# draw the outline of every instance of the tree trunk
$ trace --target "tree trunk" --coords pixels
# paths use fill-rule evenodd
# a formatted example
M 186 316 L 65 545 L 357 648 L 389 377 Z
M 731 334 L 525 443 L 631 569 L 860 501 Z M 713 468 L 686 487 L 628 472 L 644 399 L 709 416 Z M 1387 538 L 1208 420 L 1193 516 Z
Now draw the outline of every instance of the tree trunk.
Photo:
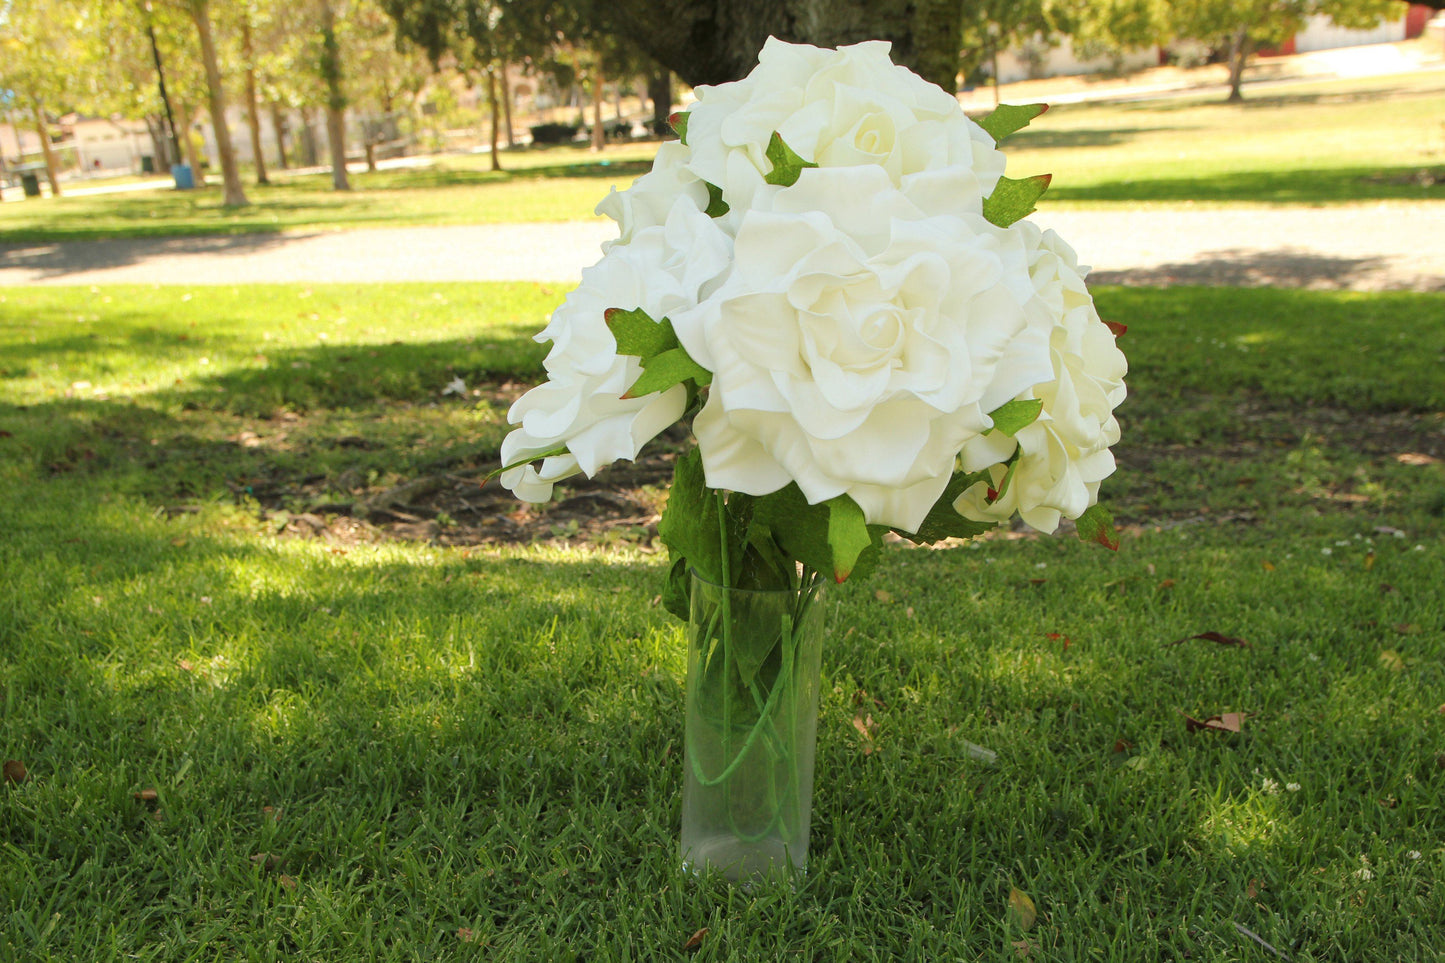
M 990 57 L 992 66 L 995 108 L 1000 106 L 1001 93 L 1000 88 L 1001 84 L 999 75 L 997 42 L 990 45 Z
M 261 141 L 259 107 L 256 90 L 252 37 L 249 12 L 243 10 L 241 14 L 242 54 L 245 64 L 244 94 L 246 101 L 247 117 L 257 181 L 258 185 L 269 185 Z
M 501 66 L 500 75 L 502 103 L 504 119 L 504 130 L 506 145 L 509 150 L 515 147 L 512 112 L 512 97 L 507 65 L 504 61 Z
M 770 35 L 790 42 L 806 42 L 826 47 L 879 39 L 891 41 L 893 61 L 911 68 L 953 92 L 964 5 L 956 0 L 728 0 L 720 3 L 695 0 L 607 0 L 607 18 L 643 50 L 690 85 L 717 84 L 741 78 L 751 70 L 764 43 Z
M 170 99 L 166 86 L 162 61 L 153 24 L 150 20 L 148 11 L 146 27 L 156 69 L 159 94 L 161 98 L 170 135 L 172 159 L 167 167 L 181 162 L 181 150 L 179 140 L 180 133 L 176 127 Z
M 189 105 L 183 100 L 177 100 L 183 124 L 177 133 L 180 139 L 184 162 L 192 168 L 194 184 L 197 188 L 206 186 L 206 178 L 200 159 L 197 154 L 194 140 L 191 129 L 191 120 L 194 114 Z
M 671 114 L 672 98 L 672 73 L 666 68 L 660 68 L 648 79 L 648 96 L 652 103 L 653 121 L 653 133 L 661 137 L 669 130 L 668 118 Z
M 913 63 L 909 65 L 924 79 L 936 84 L 952 97 L 957 94 L 964 6 L 956 0 L 915 0 L 911 36 L 913 43 Z
M 192 0 L 192 12 L 199 36 L 203 63 L 206 73 L 210 113 L 223 176 L 223 204 L 227 207 L 247 206 L 249 202 L 244 192 L 226 120 L 224 89 L 209 19 L 209 0 Z
M 151 139 L 154 162 L 154 169 L 158 172 L 166 170 L 174 162 L 170 157 L 171 143 L 165 118 L 160 115 L 146 115 L 145 122 Z
M 593 67 L 592 79 L 593 123 L 591 141 L 591 151 L 598 152 L 604 149 L 606 141 L 606 133 L 603 124 L 602 112 L 604 97 L 604 75 L 600 62 Z
M 502 171 L 498 155 L 499 139 L 499 102 L 497 88 L 496 63 L 489 65 L 487 69 L 488 98 L 490 117 L 490 129 L 489 133 L 491 166 L 491 171 Z
M 323 48 L 320 70 L 327 89 L 327 126 L 332 166 L 333 186 L 336 191 L 350 191 L 350 187 L 346 164 L 346 152 L 344 115 L 346 101 L 342 86 L 342 69 L 339 46 L 335 34 L 335 19 L 330 0 L 320 0 Z
M 316 167 L 320 158 L 314 130 L 314 107 L 308 106 L 301 108 L 302 125 L 301 134 L 301 162 L 304 167 Z
M 58 177 L 59 173 L 58 160 L 53 149 L 44 117 L 44 111 L 39 100 L 35 98 L 32 102 L 32 108 L 35 126 L 41 145 L 46 167 L 47 180 L 51 189 L 52 197 L 60 197 L 62 193 Z
M 289 168 L 285 144 L 287 129 L 286 119 L 279 102 L 273 102 L 270 106 L 270 112 L 276 144 L 280 169 L 285 170 Z
M 365 161 L 367 166 L 367 171 L 374 174 L 377 170 L 375 155 L 375 145 L 369 138 L 364 144 Z
M 1250 49 L 1247 25 L 1241 25 L 1236 30 L 1231 39 L 1229 59 L 1229 77 L 1230 91 L 1227 101 L 1232 102 L 1242 102 L 1242 77 Z

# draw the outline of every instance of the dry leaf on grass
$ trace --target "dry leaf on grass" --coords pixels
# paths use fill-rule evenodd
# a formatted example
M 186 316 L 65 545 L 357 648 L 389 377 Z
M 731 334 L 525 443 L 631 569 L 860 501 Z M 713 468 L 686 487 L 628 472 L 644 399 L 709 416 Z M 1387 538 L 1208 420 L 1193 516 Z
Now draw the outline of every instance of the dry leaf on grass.
M 1167 644 L 1170 646 L 1176 646 L 1192 640 L 1201 640 L 1213 642 L 1220 645 L 1247 648 L 1251 647 L 1250 643 L 1244 639 L 1225 635 L 1216 631 L 1207 631 L 1179 639 Z
M 6 783 L 14 784 L 18 784 L 22 782 L 26 779 L 28 774 L 25 765 L 21 761 L 12 759 L 4 761 L 3 768 L 3 778 Z
M 1186 731 L 1206 731 L 1240 733 L 1245 713 L 1226 713 L 1209 717 L 1202 721 L 1193 718 L 1180 711 L 1186 722 Z
M 687 940 L 682 947 L 683 952 L 689 952 L 697 950 L 701 945 L 704 938 L 709 932 L 709 927 L 703 927 L 694 932 Z
M 1010 913 L 1017 924 L 1024 930 L 1031 929 L 1037 919 L 1037 911 L 1033 900 L 1025 893 L 1015 887 L 1011 887 L 1008 899 Z

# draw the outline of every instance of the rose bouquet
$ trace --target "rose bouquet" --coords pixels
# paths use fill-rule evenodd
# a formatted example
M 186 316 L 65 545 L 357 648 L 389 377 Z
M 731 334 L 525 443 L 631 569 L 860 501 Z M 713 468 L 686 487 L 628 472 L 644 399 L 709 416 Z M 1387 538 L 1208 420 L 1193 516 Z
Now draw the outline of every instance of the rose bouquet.
M 873 42 L 832 50 L 768 40 L 752 73 L 742 81 L 698 89 L 696 104 L 673 120 L 679 139 L 661 146 L 651 171 L 598 205 L 620 230 L 537 337 L 552 344 L 544 363 L 548 380 L 515 402 L 502 452 L 502 483 L 524 500 L 546 501 L 558 480 L 633 458 L 665 428 L 689 418 L 697 446 L 680 457 L 658 532 L 673 560 L 663 597 L 669 610 L 697 625 L 689 667 L 689 740 L 693 731 L 694 685 L 734 694 L 736 710 L 699 714 L 724 740 L 711 764 L 689 742 L 689 789 L 731 783 L 729 832 L 750 837 L 736 797 L 762 793 L 771 827 L 792 834 L 789 858 L 796 866 L 798 821 L 806 847 L 806 815 L 777 816 L 779 779 L 769 774 L 746 792 L 733 781 L 740 757 L 760 745 L 771 759 L 790 756 L 775 711 L 779 686 L 797 677 L 800 632 L 824 579 L 842 581 L 874 566 L 888 531 L 918 543 L 976 536 L 1016 516 L 1045 532 L 1072 518 L 1081 536 L 1114 545 L 1108 514 L 1097 504 L 1099 484 L 1112 470 L 1126 364 L 1110 326 L 1098 318 L 1073 249 L 1026 220 L 1050 178 L 1009 179 L 997 144 L 1045 108 L 1004 106 L 976 124 L 950 95 L 890 61 L 887 43 Z M 791 600 L 757 632 L 742 627 L 726 592 L 712 605 L 713 588 L 784 592 Z
M 526 501 L 547 501 L 557 480 L 633 457 L 664 428 L 690 417 L 698 447 L 677 463 L 674 487 L 658 531 L 675 558 L 670 585 L 681 588 L 688 568 L 730 583 L 761 587 L 795 582 L 795 561 L 840 581 L 873 562 L 885 531 L 919 542 L 974 536 L 1016 516 L 1048 533 L 1068 517 L 1085 537 L 1112 542 L 1107 516 L 1097 505 L 1098 485 L 1112 470 L 1126 362 L 1094 308 L 1072 248 L 1026 220 L 1049 177 L 1009 179 L 997 143 L 1044 109 L 1003 106 L 978 125 L 946 92 L 891 62 L 883 41 L 830 50 L 770 40 L 745 80 L 698 90 L 696 104 L 673 119 L 681 138 L 661 146 L 652 170 L 598 205 L 621 229 L 537 338 L 552 344 L 544 363 L 549 380 L 515 402 L 502 452 L 502 483 Z M 686 592 L 666 597 L 678 615 Z

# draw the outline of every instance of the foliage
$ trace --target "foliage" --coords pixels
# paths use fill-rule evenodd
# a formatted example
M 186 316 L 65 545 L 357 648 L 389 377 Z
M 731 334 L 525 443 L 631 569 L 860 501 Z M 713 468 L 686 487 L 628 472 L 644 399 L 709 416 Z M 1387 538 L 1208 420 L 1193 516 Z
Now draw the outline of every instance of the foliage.
M 1397 13 L 1400 5 L 1396 0 L 1181 0 L 1168 5 L 1167 22 L 1174 37 L 1200 40 L 1214 48 L 1228 50 L 1231 67 L 1231 100 L 1241 98 L 1240 85 L 1244 67 L 1252 53 L 1259 48 L 1281 44 L 1301 28 L 1309 15 L 1324 14 L 1341 27 L 1364 28 L 1373 27 L 1385 16 Z

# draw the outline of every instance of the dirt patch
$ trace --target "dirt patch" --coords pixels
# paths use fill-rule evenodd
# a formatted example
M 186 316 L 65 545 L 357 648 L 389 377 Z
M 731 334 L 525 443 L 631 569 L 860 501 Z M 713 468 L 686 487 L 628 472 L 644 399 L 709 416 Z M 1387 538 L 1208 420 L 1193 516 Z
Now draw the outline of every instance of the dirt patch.
M 274 525 L 279 537 L 317 538 L 340 546 L 389 539 L 430 542 L 438 545 L 464 546 L 555 541 L 596 544 L 629 543 L 651 551 L 661 508 L 681 444 L 680 437 L 665 437 L 637 462 L 616 464 L 593 480 L 579 475 L 558 485 L 555 500 L 541 506 L 522 502 L 487 474 L 496 464 L 450 465 L 447 471 L 417 477 L 385 489 L 317 477 L 294 479 L 276 478 L 261 486 L 250 486 L 243 495 L 260 503 L 263 519 Z M 338 487 L 348 492 L 351 500 L 338 500 Z M 305 504 L 302 512 L 285 508 Z
M 617 463 L 594 479 L 577 476 L 558 485 L 556 498 L 545 506 L 522 503 L 494 480 L 482 483 L 495 462 L 456 465 L 385 487 L 368 487 L 345 477 L 278 478 L 247 488 L 243 497 L 259 502 L 263 516 L 279 537 L 320 539 L 343 551 L 346 545 L 395 539 L 454 546 L 556 542 L 570 544 L 630 544 L 644 551 L 656 551 L 657 523 L 676 458 L 689 444 L 687 432 L 676 426 L 652 444 L 636 463 Z M 1277 461 L 1281 452 L 1306 446 L 1351 453 L 1372 462 L 1430 466 L 1445 463 L 1445 413 L 1361 412 L 1329 407 L 1287 408 L 1247 399 L 1234 407 L 1228 431 L 1219 436 L 1183 444 L 1123 444 L 1116 450 L 1121 477 L 1143 478 L 1178 473 L 1180 462 L 1207 465 L 1216 478 L 1222 466 L 1253 466 Z M 1109 502 L 1122 523 L 1131 527 L 1174 526 L 1200 520 L 1247 522 L 1254 520 L 1247 474 L 1236 480 L 1240 505 L 1225 518 L 1194 505 L 1161 506 L 1153 499 L 1157 492 L 1135 490 L 1135 498 L 1118 491 Z M 1348 478 L 1296 493 L 1326 510 L 1351 510 L 1365 501 Z

